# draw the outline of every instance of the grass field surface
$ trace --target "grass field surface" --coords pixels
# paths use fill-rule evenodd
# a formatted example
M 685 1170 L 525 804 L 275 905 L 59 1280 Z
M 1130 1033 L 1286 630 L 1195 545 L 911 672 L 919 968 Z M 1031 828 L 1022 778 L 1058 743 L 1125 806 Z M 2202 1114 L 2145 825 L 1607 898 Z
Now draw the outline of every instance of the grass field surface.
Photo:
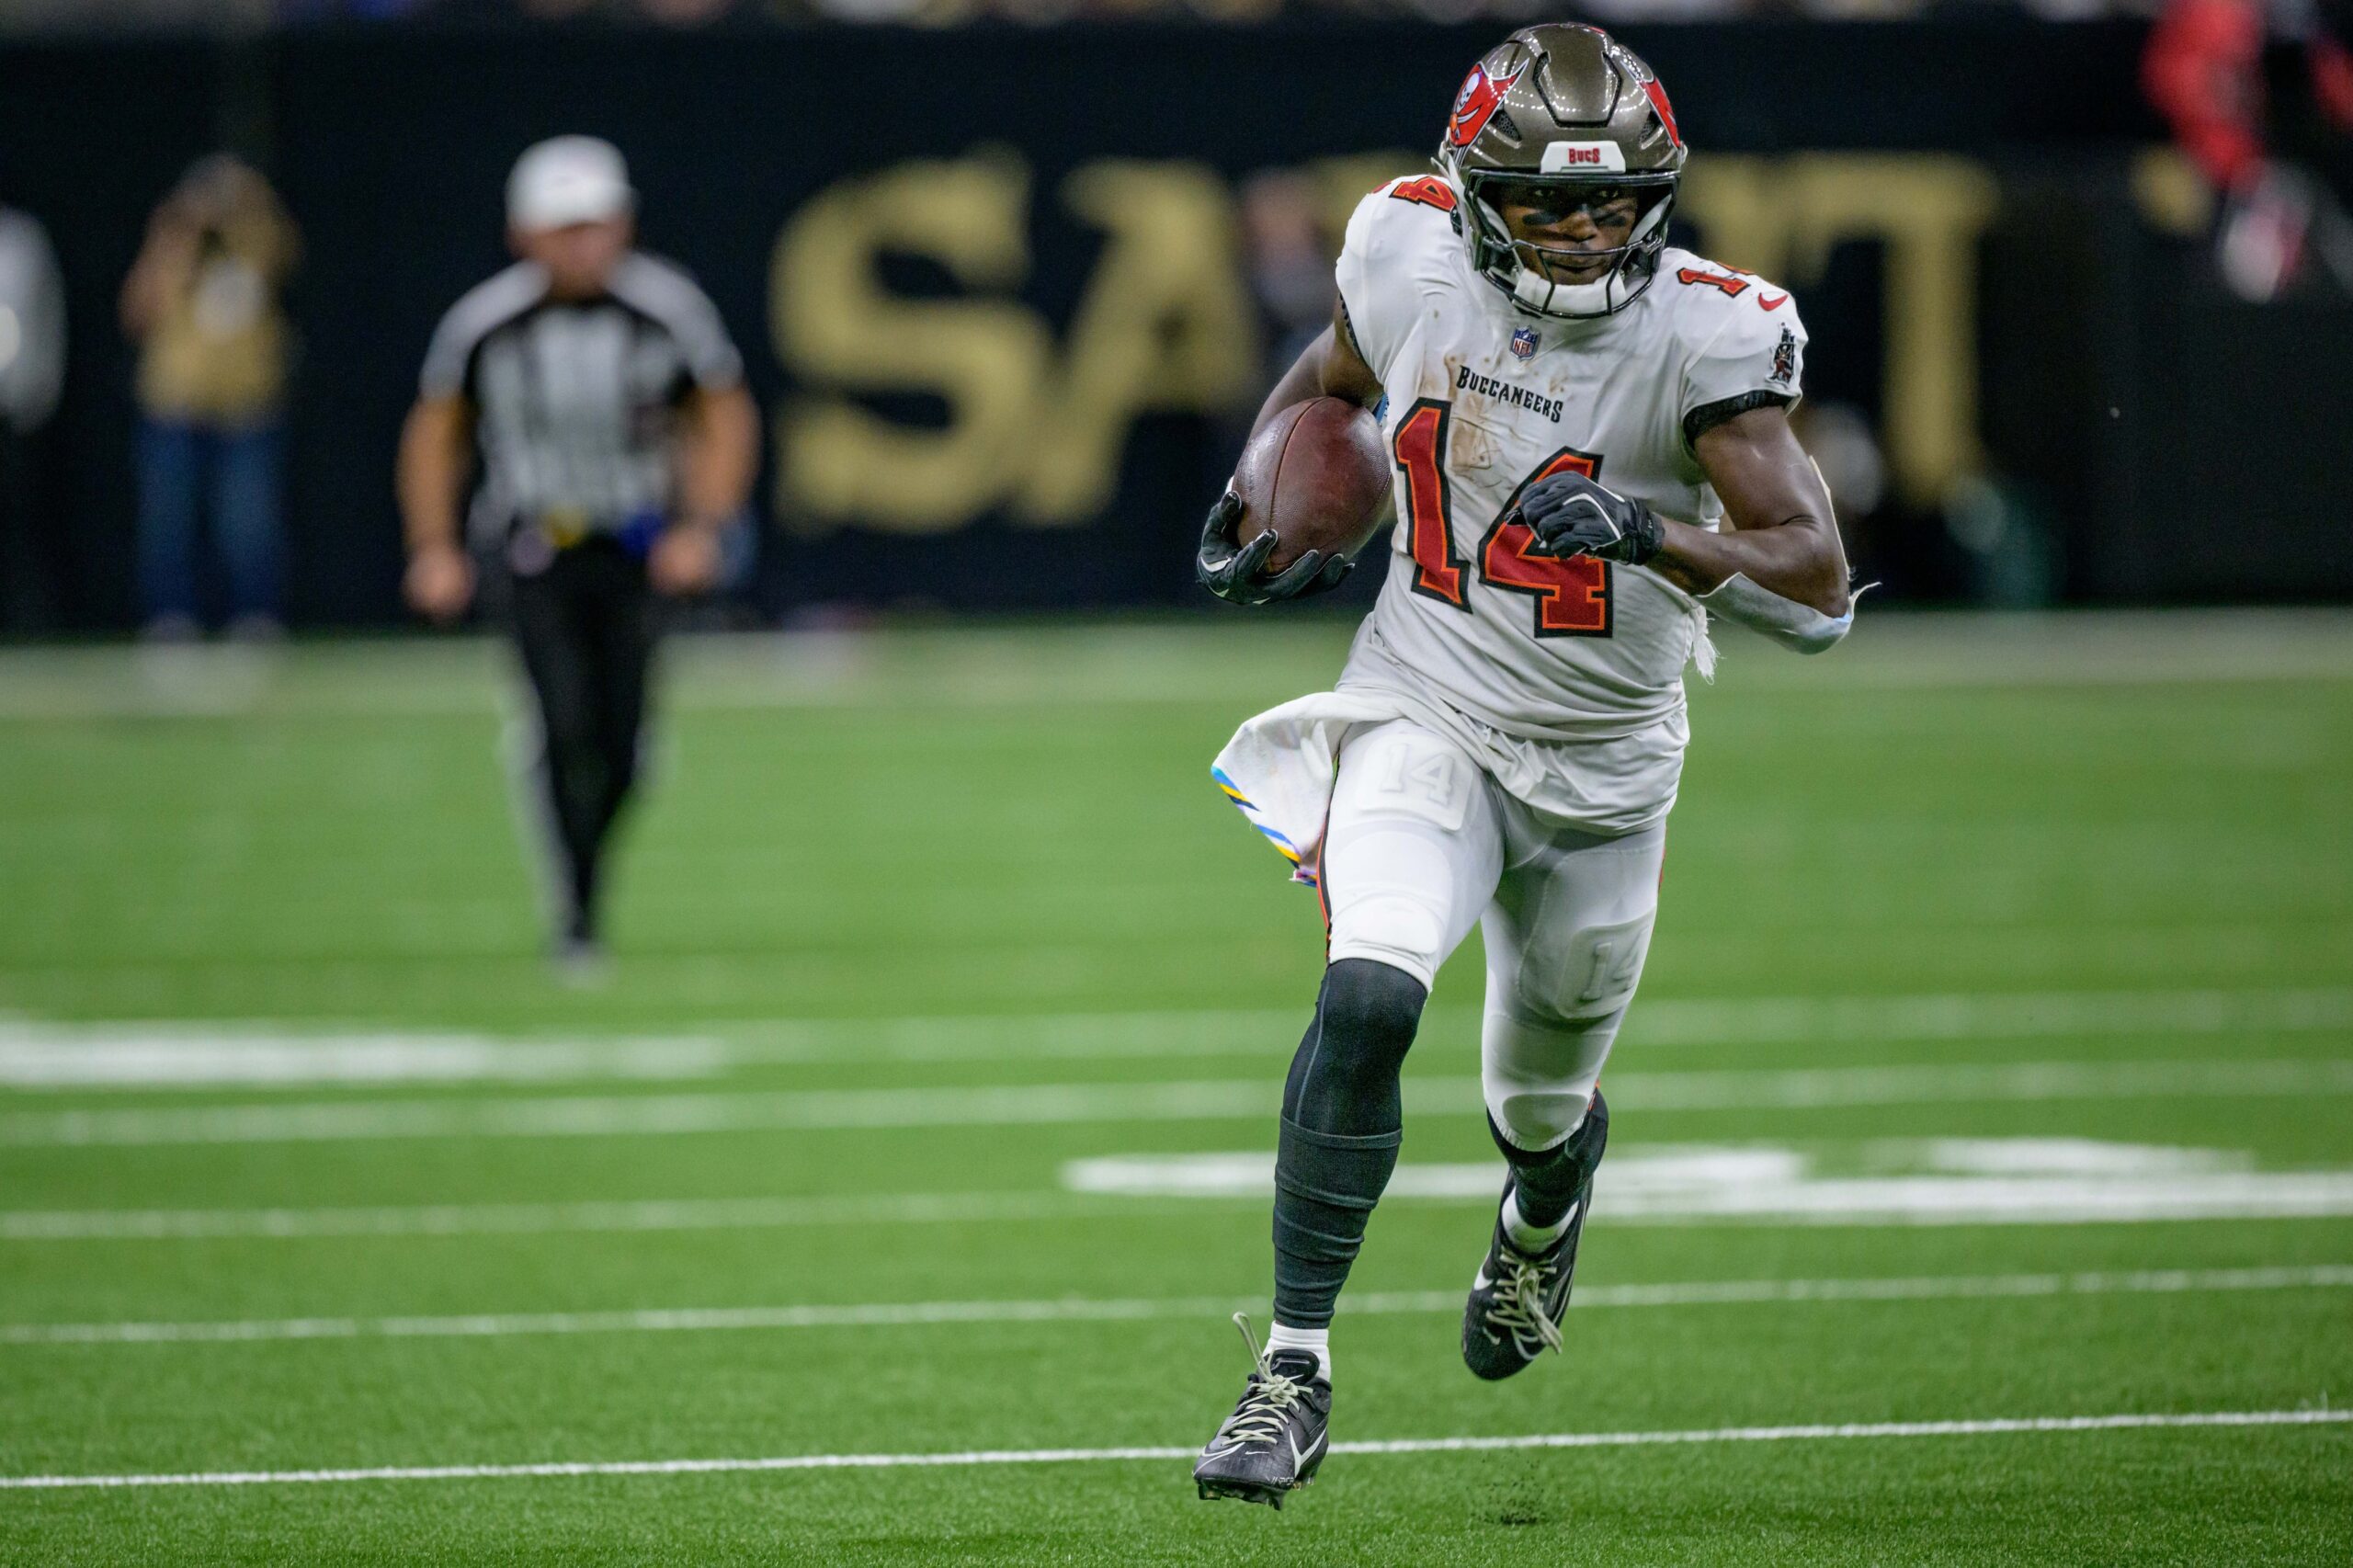
M 1454 1343 L 1499 1178 L 1476 1094 L 1477 955 L 1457 955 L 1409 1062 L 1404 1157 L 1336 1324 L 1335 1456 L 1283 1512 L 1195 1501 L 1186 1471 L 1246 1370 L 1231 1312 L 1265 1312 L 1273 1115 L 1322 957 L 1315 904 L 1207 781 L 1208 758 L 1249 712 L 1331 682 L 1348 628 L 1279 618 L 892 631 L 676 645 L 656 772 L 620 863 L 608 983 L 568 988 L 543 964 L 531 867 L 503 765 L 513 699 L 496 647 L 470 642 L 299 645 L 265 655 L 71 649 L 0 653 L 0 1561 L 993 1563 L 2345 1562 L 2353 1557 L 2353 617 L 2315 614 L 1879 619 L 1816 662 L 1729 637 L 1719 682 L 1693 688 L 1694 737 L 1649 971 L 1608 1077 L 1615 1120 L 1563 1355 L 1501 1386 L 1473 1381 Z

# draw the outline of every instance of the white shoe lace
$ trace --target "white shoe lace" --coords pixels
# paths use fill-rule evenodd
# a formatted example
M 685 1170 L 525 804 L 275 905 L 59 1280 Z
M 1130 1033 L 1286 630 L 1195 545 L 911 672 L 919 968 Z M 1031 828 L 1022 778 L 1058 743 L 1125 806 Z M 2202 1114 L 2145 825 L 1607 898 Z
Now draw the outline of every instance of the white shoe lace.
M 1506 1271 L 1502 1278 L 1493 1283 L 1494 1296 L 1483 1315 L 1492 1338 L 1500 1338 L 1495 1329 L 1510 1334 L 1518 1349 L 1531 1358 L 1546 1348 L 1561 1353 L 1565 1344 L 1558 1324 L 1546 1311 L 1545 1301 L 1551 1283 L 1558 1276 L 1559 1250 L 1553 1250 L 1550 1262 L 1519 1251 L 1506 1240 L 1502 1248 Z
M 1239 1312 L 1233 1316 L 1252 1355 L 1256 1374 L 1233 1416 L 1226 1424 L 1220 1436 L 1243 1442 L 1272 1445 L 1283 1437 L 1290 1410 L 1307 1392 L 1302 1383 L 1272 1369 L 1271 1346 L 1262 1348 L 1255 1337 L 1246 1314 Z
M 1548 1315 L 1543 1303 L 1551 1270 L 1539 1262 L 1506 1248 L 1506 1276 L 1495 1285 L 1495 1297 L 1484 1313 L 1487 1324 L 1510 1334 L 1520 1351 L 1531 1357 L 1546 1348 L 1558 1352 L 1563 1350 L 1564 1339 L 1557 1324 Z

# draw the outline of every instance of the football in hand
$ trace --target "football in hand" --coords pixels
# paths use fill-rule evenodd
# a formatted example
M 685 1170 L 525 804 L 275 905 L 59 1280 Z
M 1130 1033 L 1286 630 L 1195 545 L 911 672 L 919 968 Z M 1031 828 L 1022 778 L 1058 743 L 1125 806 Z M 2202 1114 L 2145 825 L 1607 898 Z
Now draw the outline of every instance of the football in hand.
M 1270 529 L 1279 540 L 1265 570 L 1277 573 L 1311 550 L 1350 556 L 1367 542 L 1380 524 L 1390 494 L 1392 466 L 1378 424 L 1370 412 L 1340 398 L 1319 396 L 1286 407 L 1249 442 L 1235 471 L 1232 486 L 1245 508 L 1235 535 L 1245 546 Z

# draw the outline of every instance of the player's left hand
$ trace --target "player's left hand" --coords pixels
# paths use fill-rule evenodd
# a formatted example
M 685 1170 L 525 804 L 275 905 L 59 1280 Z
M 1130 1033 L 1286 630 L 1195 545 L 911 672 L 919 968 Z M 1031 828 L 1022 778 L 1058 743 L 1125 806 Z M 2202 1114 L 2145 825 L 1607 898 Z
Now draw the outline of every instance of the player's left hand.
M 1517 509 L 1537 540 L 1537 553 L 1563 557 L 1583 554 L 1631 564 L 1643 564 L 1657 555 L 1664 545 L 1665 528 L 1646 504 L 1608 490 L 1581 472 L 1563 472 L 1530 486 Z
M 674 525 L 663 530 L 654 542 L 647 562 L 649 579 L 658 592 L 676 597 L 686 597 L 706 592 L 717 584 L 722 558 L 715 528 L 691 525 Z
M 1236 537 L 1245 505 L 1231 489 L 1222 494 L 1207 517 L 1197 558 L 1197 579 L 1212 593 L 1233 604 L 1250 606 L 1312 596 L 1336 587 L 1353 567 L 1350 558 L 1310 550 L 1271 578 L 1261 574 L 1279 541 L 1273 531 L 1263 532 L 1247 545 L 1238 545 Z

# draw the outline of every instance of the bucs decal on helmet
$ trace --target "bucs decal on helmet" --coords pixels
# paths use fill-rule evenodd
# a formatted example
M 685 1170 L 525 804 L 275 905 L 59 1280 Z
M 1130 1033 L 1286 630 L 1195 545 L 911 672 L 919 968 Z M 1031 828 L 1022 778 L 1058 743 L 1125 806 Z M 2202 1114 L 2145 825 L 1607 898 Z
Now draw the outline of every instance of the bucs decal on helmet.
M 1674 113 L 1663 85 L 1654 77 L 1643 83 L 1644 91 L 1673 144 L 1680 149 L 1683 145 Z
M 1448 138 L 1455 146 L 1467 146 L 1478 137 L 1525 69 L 1525 65 L 1504 77 L 1490 77 L 1483 64 L 1474 67 L 1458 95 L 1448 130 Z

